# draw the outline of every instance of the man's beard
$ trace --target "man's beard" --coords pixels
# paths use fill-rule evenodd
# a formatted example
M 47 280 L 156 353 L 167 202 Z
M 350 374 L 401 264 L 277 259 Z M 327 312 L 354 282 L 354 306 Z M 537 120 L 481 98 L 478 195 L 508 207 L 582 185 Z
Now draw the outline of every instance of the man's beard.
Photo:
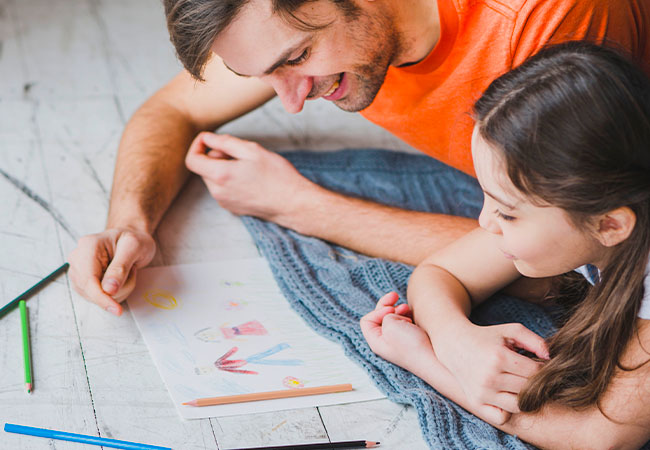
M 354 85 L 354 91 L 350 90 L 348 94 L 343 98 L 334 102 L 336 106 L 345 111 L 356 112 L 367 108 L 374 100 L 383 85 L 388 70 L 392 62 L 401 50 L 402 39 L 395 29 L 390 19 L 382 16 L 373 20 L 375 26 L 371 29 L 368 25 L 363 25 L 361 34 L 367 42 L 379 42 L 380 46 L 372 51 L 363 48 L 359 50 L 370 56 L 369 62 L 356 66 L 352 71 L 347 73 Z M 384 35 L 382 40 L 377 39 L 377 29 Z

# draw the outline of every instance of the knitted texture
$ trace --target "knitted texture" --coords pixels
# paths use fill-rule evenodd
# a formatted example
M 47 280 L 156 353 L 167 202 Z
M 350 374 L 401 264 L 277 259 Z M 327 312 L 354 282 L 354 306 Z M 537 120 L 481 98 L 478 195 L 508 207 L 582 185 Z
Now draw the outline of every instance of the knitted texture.
M 401 302 L 405 300 L 407 283 L 413 268 L 400 263 L 369 257 L 315 238 L 307 237 L 274 224 L 245 216 L 243 221 L 262 253 L 268 260 L 275 278 L 290 304 L 316 332 L 342 345 L 347 356 L 364 368 L 381 391 L 392 401 L 412 405 L 416 409 L 424 439 L 431 449 L 529 449 L 534 447 L 489 425 L 442 396 L 419 378 L 374 354 L 367 345 L 359 326 L 360 318 L 375 307 L 377 300 L 390 290 L 399 293 Z M 477 218 L 482 204 L 482 192 L 476 180 L 429 157 L 379 150 L 344 150 L 336 153 L 292 152 L 284 154 L 304 176 L 331 190 L 411 210 L 436 212 Z M 498 294 L 472 313 L 472 321 L 482 325 L 519 322 L 544 337 L 553 332 L 551 316 L 539 306 Z

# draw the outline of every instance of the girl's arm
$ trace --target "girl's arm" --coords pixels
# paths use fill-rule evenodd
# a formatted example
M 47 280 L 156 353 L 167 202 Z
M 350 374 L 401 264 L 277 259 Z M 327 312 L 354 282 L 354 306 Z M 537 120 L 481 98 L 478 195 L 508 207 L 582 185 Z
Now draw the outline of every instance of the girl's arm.
M 401 306 L 395 308 L 391 306 L 397 299 L 397 294 L 388 294 L 378 302 L 377 308 L 362 318 L 361 325 L 364 335 L 375 352 L 417 375 L 443 395 L 475 415 L 503 431 L 514 435 L 543 449 L 637 449 L 650 439 L 650 362 L 636 371 L 618 373 L 603 398 L 602 406 L 609 419 L 595 406 L 580 411 L 556 404 L 550 404 L 538 412 L 513 414 L 509 420 L 504 421 L 501 416 L 483 405 L 479 405 L 469 399 L 456 378 L 438 359 L 424 330 L 410 322 Z M 641 328 L 638 339 L 633 337 L 621 361 L 625 367 L 634 367 L 650 359 L 650 321 L 640 321 Z
M 638 449 L 650 439 L 650 351 L 650 321 L 637 318 L 638 333 L 629 342 L 621 360 L 623 367 L 631 368 L 645 364 L 636 370 L 630 371 L 619 370 L 610 384 L 601 402 L 602 411 L 595 405 L 585 410 L 579 411 L 556 404 L 551 404 L 536 413 L 524 413 L 512 415 L 511 419 L 503 425 L 497 427 L 508 433 L 517 435 L 521 438 L 539 447 L 557 449 L 572 448 Z
M 520 324 L 509 324 L 486 327 L 476 326 L 469 321 L 468 316 L 472 308 L 500 289 L 508 285 L 520 276 L 511 260 L 507 259 L 497 246 L 494 235 L 481 229 L 477 229 L 431 256 L 416 268 L 409 283 L 408 300 L 413 312 L 415 322 L 427 332 L 438 359 L 457 380 L 470 402 L 480 407 L 491 406 L 509 412 L 518 412 L 517 395 L 532 374 L 538 370 L 540 364 L 516 352 L 516 348 L 525 349 L 541 358 L 548 358 L 548 353 L 543 339 Z M 501 413 L 502 420 L 507 420 L 508 415 Z

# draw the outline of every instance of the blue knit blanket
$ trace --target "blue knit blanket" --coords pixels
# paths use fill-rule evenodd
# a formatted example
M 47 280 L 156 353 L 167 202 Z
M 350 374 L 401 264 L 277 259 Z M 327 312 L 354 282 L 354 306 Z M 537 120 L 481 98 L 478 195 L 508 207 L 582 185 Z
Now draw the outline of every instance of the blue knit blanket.
M 413 267 L 383 259 L 371 258 L 321 240 L 305 236 L 271 223 L 244 216 L 243 221 L 258 247 L 269 262 L 276 280 L 292 307 L 320 334 L 342 345 L 347 356 L 365 368 L 379 389 L 392 401 L 412 405 L 417 411 L 424 439 L 432 449 L 532 449 L 530 445 L 489 425 L 442 396 L 419 378 L 377 356 L 371 351 L 361 333 L 359 325 L 360 318 L 375 307 L 377 300 L 388 291 L 398 291 L 401 300 L 405 299 L 407 283 Z M 429 157 L 381 150 L 345 150 L 327 153 L 293 152 L 284 154 L 304 176 L 321 185 L 335 191 L 411 210 L 435 212 L 477 218 L 482 204 L 482 193 L 476 180 Z M 499 294 L 472 313 L 472 320 L 481 325 L 518 322 L 545 337 L 554 330 L 550 315 L 538 306 Z

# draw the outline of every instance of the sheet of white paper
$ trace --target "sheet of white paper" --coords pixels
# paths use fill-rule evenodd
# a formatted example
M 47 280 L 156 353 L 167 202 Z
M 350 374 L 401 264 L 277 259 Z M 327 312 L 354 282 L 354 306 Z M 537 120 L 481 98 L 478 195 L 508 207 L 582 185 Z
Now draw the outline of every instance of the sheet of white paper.
M 258 258 L 221 262 L 149 268 L 139 271 L 137 287 L 129 298 L 128 304 L 156 365 L 182 417 L 187 419 L 225 416 L 372 400 L 384 397 L 373 385 L 365 371 L 345 357 L 340 346 L 316 334 L 289 305 L 281 293 L 265 260 Z M 351 383 L 355 389 L 351 392 L 203 407 L 185 406 L 181 403 L 199 398 L 339 384 Z

